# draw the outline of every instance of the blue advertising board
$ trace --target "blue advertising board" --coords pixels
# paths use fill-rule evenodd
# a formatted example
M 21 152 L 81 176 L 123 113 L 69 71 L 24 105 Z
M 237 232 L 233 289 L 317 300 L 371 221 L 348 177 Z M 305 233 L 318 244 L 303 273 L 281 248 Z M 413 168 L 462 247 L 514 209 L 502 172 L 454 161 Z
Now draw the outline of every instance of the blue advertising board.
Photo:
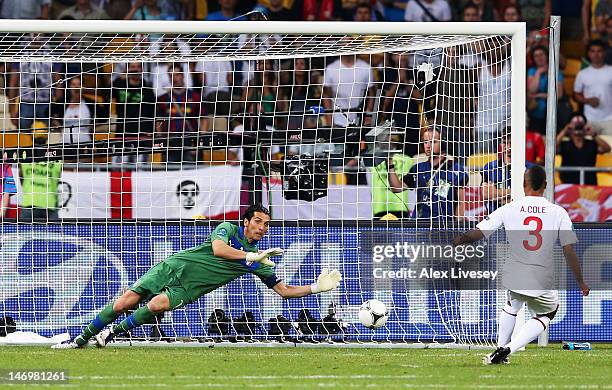
M 207 335 L 207 319 L 214 308 L 223 308 L 232 319 L 250 310 L 261 325 L 257 333 L 265 336 L 268 320 L 280 314 L 295 322 L 301 309 L 307 308 L 318 318 L 326 316 L 331 307 L 336 313 L 336 317 L 347 323 L 347 339 L 429 340 L 474 342 L 495 339 L 497 311 L 504 300 L 504 291 L 405 290 L 400 283 L 390 283 L 387 288 L 365 288 L 370 259 L 362 257 L 360 237 L 379 228 L 355 226 L 314 226 L 272 226 L 267 237 L 260 244 L 260 248 L 285 247 L 285 252 L 277 267 L 277 275 L 292 285 L 312 284 L 322 267 L 339 268 L 344 276 L 341 288 L 331 293 L 292 300 L 283 300 L 265 287 L 256 277 L 247 275 L 185 307 L 165 316 L 161 327 L 167 335 L 181 337 Z M 41 225 L 2 224 L 0 253 L 0 316 L 9 315 L 15 319 L 19 330 L 33 331 L 47 336 L 67 331 L 74 335 L 102 308 L 120 294 L 153 265 L 175 252 L 204 242 L 211 230 L 210 225 L 178 224 L 76 224 L 65 223 Z M 560 293 L 560 309 L 550 329 L 550 340 L 612 341 L 612 291 L 603 289 L 594 290 L 589 297 L 581 297 L 568 271 L 567 278 L 568 291 Z M 579 239 L 577 254 L 584 258 L 605 258 L 584 270 L 589 278 L 598 278 L 600 282 L 612 282 L 612 261 L 607 262 L 612 244 L 612 232 L 607 229 L 576 228 Z M 357 319 L 358 308 L 366 299 L 379 298 L 390 307 L 390 316 L 386 327 L 373 332 L 361 326 Z

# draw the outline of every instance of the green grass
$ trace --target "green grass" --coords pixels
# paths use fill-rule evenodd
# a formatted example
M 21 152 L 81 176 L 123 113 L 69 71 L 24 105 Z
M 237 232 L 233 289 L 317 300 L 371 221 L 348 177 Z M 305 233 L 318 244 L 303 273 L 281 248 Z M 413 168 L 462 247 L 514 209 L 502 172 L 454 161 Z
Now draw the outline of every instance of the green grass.
M 68 369 L 70 381 L 61 388 L 114 388 L 141 389 L 217 388 L 222 389 L 255 388 L 267 389 L 362 388 L 386 389 L 405 388 L 533 388 L 539 389 L 558 388 L 612 388 L 612 345 L 595 344 L 593 351 L 562 351 L 558 343 L 545 348 L 531 346 L 525 351 L 511 356 L 511 365 L 485 366 L 480 362 L 484 351 L 425 349 L 289 348 L 121 348 L 70 350 L 54 350 L 38 347 L 0 347 L 0 369 Z M 61 387 L 44 385 L 44 389 Z

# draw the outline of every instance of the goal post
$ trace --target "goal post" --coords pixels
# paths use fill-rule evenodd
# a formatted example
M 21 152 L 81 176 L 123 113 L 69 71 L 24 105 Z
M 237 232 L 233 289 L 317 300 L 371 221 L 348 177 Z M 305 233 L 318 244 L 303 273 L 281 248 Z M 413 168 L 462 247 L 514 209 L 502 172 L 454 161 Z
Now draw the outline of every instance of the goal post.
M 135 338 L 201 341 L 218 340 L 383 342 L 388 345 L 438 343 L 493 346 L 500 295 L 492 281 L 479 290 L 450 284 L 419 285 L 372 280 L 372 250 L 380 240 L 422 241 L 424 234 L 435 243 L 444 242 L 450 232 L 472 225 L 488 212 L 481 197 L 484 165 L 498 159 L 502 172 L 509 168 L 512 198 L 521 198 L 525 156 L 525 90 L 526 32 L 524 23 L 402 23 L 103 21 L 4 20 L 0 29 L 0 60 L 11 64 L 12 83 L 6 83 L 18 128 L 3 134 L 4 164 L 12 164 L 19 191 L 33 187 L 27 164 L 63 163 L 61 174 L 52 184 L 50 167 L 45 166 L 46 188 L 53 188 L 59 208 L 55 217 L 5 219 L 1 229 L 0 314 L 12 315 L 21 329 L 47 335 L 78 331 L 93 315 L 154 265 L 172 253 L 202 243 L 220 221 L 240 222 L 240 211 L 247 204 L 260 201 L 271 208 L 274 222 L 262 246 L 287 248 L 277 270 L 280 277 L 293 284 L 310 284 L 322 267 L 340 268 L 345 280 L 335 292 L 285 302 L 247 275 L 130 335 Z M 386 326 L 374 333 L 358 323 L 357 308 L 372 297 L 385 302 L 392 311 Z M 392 191 L 386 164 L 391 160 L 405 176 L 412 167 L 431 178 L 413 183 L 410 191 Z M 374 221 L 375 182 L 384 187 L 383 201 L 399 205 L 405 219 L 398 222 Z M 450 162 L 446 182 L 434 187 L 432 177 L 441 172 L 432 163 L 443 152 Z M 18 192 L 19 213 L 33 206 Z M 499 148 L 511 138 L 511 163 Z M 44 132 L 47 142 L 21 141 L 21 135 L 34 138 Z M 468 194 L 449 200 L 450 185 Z M 419 189 L 428 192 L 422 201 L 415 201 Z M 464 175 L 456 183 L 450 178 L 456 170 Z M 36 111 L 41 102 L 50 107 L 46 113 Z M 442 151 L 426 152 L 438 141 Z M 417 205 L 430 210 L 422 215 Z

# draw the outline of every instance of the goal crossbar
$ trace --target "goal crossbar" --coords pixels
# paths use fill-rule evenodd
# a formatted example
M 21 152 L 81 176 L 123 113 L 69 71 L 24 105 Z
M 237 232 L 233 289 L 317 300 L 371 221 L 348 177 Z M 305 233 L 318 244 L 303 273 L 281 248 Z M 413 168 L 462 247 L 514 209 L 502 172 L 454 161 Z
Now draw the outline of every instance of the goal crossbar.
M 200 33 L 217 34 L 244 34 L 248 33 L 269 34 L 279 34 L 288 33 L 306 35 L 335 34 L 357 34 L 370 35 L 374 33 L 380 35 L 470 35 L 525 35 L 526 30 L 525 23 L 521 22 L 504 23 L 488 22 L 471 23 L 455 22 L 316 22 L 254 21 L 238 21 L 232 22 L 210 21 L 135 21 L 85 20 L 3 20 L 1 30 L 5 32 L 28 32 L 53 33 L 58 31 L 80 33 L 124 33 L 128 34 L 151 33 L 163 33 L 186 34 Z

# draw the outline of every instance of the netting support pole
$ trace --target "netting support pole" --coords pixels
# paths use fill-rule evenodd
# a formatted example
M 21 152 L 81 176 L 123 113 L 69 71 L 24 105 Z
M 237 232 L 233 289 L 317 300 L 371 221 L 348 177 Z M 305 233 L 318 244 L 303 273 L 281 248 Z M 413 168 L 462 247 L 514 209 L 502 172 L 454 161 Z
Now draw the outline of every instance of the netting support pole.
M 554 190 L 555 188 L 554 177 L 556 146 L 557 116 L 557 91 L 559 76 L 560 35 L 561 16 L 551 16 L 550 20 L 549 49 L 548 89 L 547 104 L 546 139 L 545 154 L 545 168 L 548 185 L 545 191 L 545 198 L 551 202 L 554 202 Z M 548 345 L 549 335 L 548 328 L 538 336 L 538 345 L 544 347 Z
M 545 160 L 545 169 L 547 176 L 547 181 L 548 185 L 545 192 L 545 198 L 551 202 L 554 202 L 554 168 L 556 149 L 557 111 L 557 91 L 559 71 L 560 39 L 560 34 L 561 16 L 550 16 L 549 51 L 549 58 L 547 102 Z

